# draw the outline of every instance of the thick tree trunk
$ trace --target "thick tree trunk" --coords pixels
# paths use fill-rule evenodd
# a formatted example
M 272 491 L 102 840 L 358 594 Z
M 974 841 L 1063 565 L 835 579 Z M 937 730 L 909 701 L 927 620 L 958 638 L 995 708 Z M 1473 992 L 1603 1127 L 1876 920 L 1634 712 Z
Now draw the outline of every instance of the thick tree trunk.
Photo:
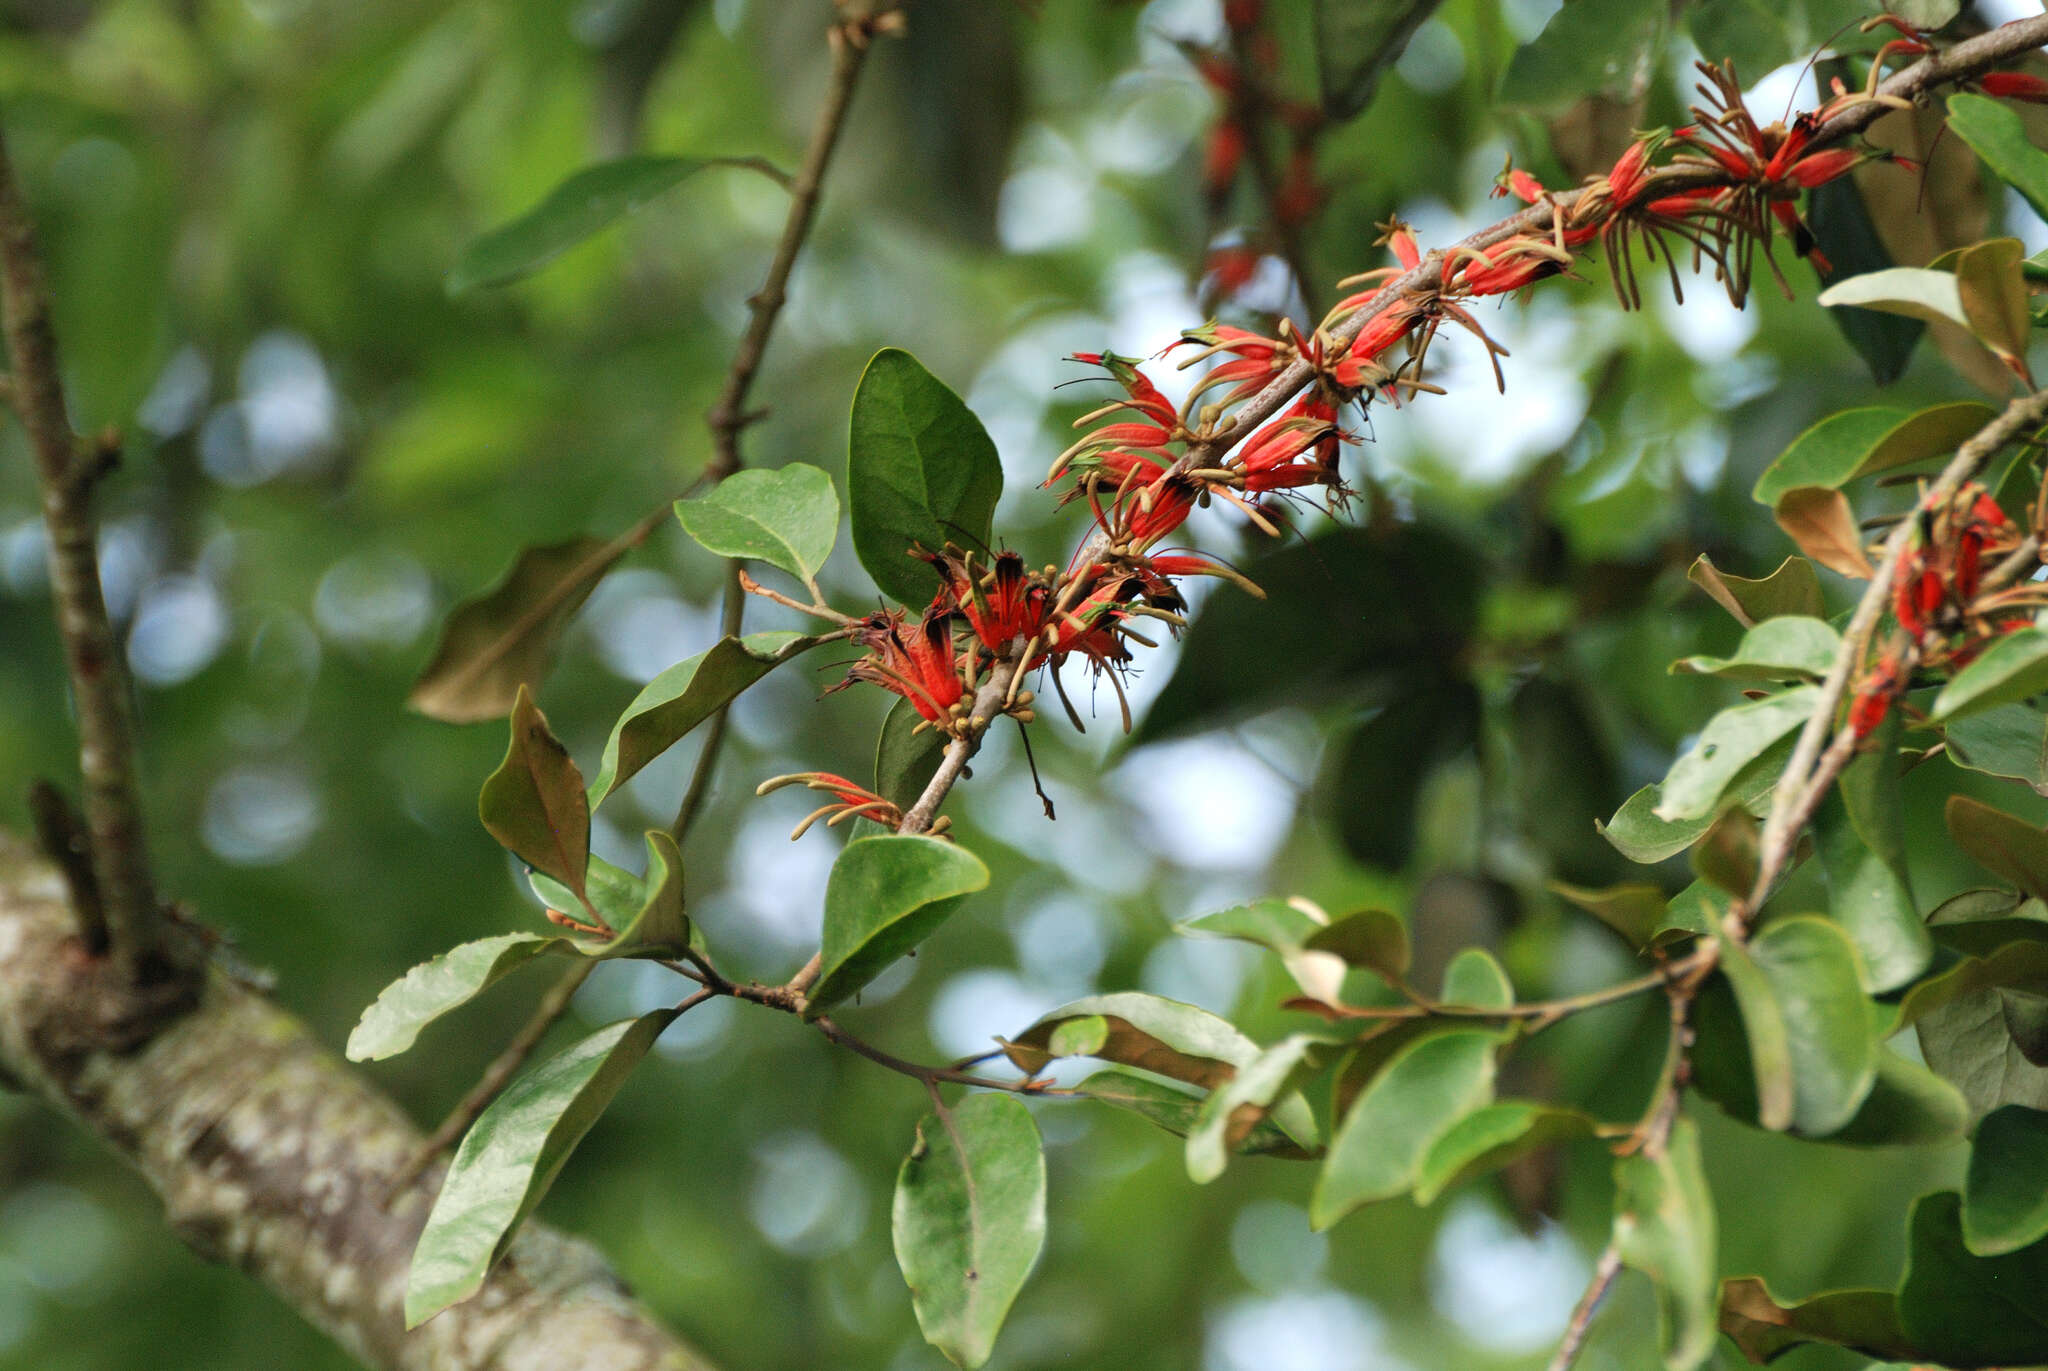
M 708 1365 L 639 1307 L 591 1246 L 530 1223 L 476 1297 L 407 1333 L 400 1312 L 411 1249 L 442 1175 L 438 1165 L 387 1204 L 388 1183 L 422 1139 L 397 1106 L 317 1041 L 300 1021 L 216 968 L 210 972 L 200 1005 L 130 1052 L 102 1047 L 71 1008 L 93 998 L 81 981 L 91 976 L 59 873 L 13 838 L 0 833 L 0 1079 L 48 1100 L 136 1166 L 165 1201 L 167 1222 L 201 1254 L 247 1270 L 369 1366 L 407 1371 L 695 1371 Z

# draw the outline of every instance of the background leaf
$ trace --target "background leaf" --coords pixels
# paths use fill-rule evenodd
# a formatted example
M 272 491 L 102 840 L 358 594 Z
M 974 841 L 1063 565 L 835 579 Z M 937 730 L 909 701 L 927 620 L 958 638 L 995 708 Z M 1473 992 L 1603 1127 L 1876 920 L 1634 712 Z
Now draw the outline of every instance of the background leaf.
M 557 879 L 587 905 L 584 874 L 588 863 L 590 815 L 582 779 L 574 763 L 522 686 L 510 718 L 510 741 L 505 759 L 484 784 L 479 799 L 479 814 L 487 830 L 506 848 L 530 866 Z
M 1716 1331 L 1717 1220 L 1701 1164 L 1697 1127 L 1682 1116 L 1674 1123 L 1667 1146 L 1659 1157 L 1640 1154 L 1620 1159 L 1615 1165 L 1616 1201 L 1614 1239 L 1624 1264 L 1649 1276 L 1656 1285 L 1664 1339 L 1664 1365 L 1671 1371 L 1689 1371 L 1703 1364 L 1712 1353 Z
M 1991 1257 L 2012 1253 L 2048 1238 L 2048 1112 L 2019 1105 L 2007 1105 L 1993 1111 L 1980 1120 L 1973 1142 L 1961 1207 L 1961 1229 L 1966 1247 L 1976 1256 Z
M 2048 1360 L 2048 1307 L 2029 1293 L 2048 1289 L 2048 1243 L 2040 1243 L 2000 1257 L 1978 1257 L 1965 1246 L 1960 1225 L 1961 1199 L 1952 1191 L 1923 1196 L 1914 1206 L 1910 1222 L 1908 1261 L 1897 1299 L 1902 1327 L 1923 1358 L 1951 1367 L 2027 1366 Z
M 1972 93 L 1956 93 L 1947 98 L 1948 128 L 1970 146 L 1997 177 L 2020 193 L 2040 216 L 2048 220 L 2048 154 L 2036 146 L 2019 114 L 2000 101 Z
M 1314 8 L 1317 63 L 1324 112 L 1335 120 L 1347 120 L 1367 109 L 1383 73 L 1399 60 L 1415 30 L 1435 11 L 1441 0 L 1316 0 Z

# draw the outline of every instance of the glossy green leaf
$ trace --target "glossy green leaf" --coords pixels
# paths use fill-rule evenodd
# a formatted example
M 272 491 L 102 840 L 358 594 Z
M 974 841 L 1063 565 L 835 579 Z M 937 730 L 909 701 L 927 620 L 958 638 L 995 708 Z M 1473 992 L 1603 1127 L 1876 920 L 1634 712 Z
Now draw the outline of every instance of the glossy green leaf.
M 1418 1182 L 1431 1147 L 1463 1116 L 1492 1102 L 1497 1034 L 1462 1028 L 1422 1038 L 1404 1048 L 1368 1084 L 1339 1124 L 1310 1200 L 1311 1226 L 1325 1229 L 1359 1206 L 1406 1192 Z
M 1739 1277 L 1721 1282 L 1719 1326 L 1751 1362 L 1762 1364 L 1799 1345 L 1816 1342 L 1847 1347 L 1884 1361 L 1910 1361 L 1916 1354 L 1899 1323 L 1896 1296 L 1888 1290 L 1845 1290 L 1828 1292 L 1788 1304 L 1777 1301 L 1761 1278 Z
M 1673 822 L 1657 816 L 1663 801 L 1663 786 L 1654 783 L 1634 793 L 1608 821 L 1595 826 L 1607 840 L 1632 861 L 1647 864 L 1662 861 L 1690 847 L 1712 824 L 1712 813 Z M 1727 798 L 1755 815 L 1763 811 L 1794 746 L 1794 739 L 1789 734 L 1770 747 L 1737 773 L 1724 792 Z
M 1146 1073 L 1115 1065 L 1100 1068 L 1075 1087 L 1079 1094 L 1136 1114 L 1170 1133 L 1184 1138 L 1193 1130 L 1208 1096 Z M 1299 1159 L 1311 1155 L 1267 1118 L 1254 1123 L 1248 1133 L 1235 1147 L 1246 1155 L 1277 1155 Z
M 2034 898 L 2048 898 L 2048 834 L 2017 818 L 1967 795 L 1950 795 L 1945 810 L 1946 827 L 1958 847 L 1978 863 Z
M 503 717 L 511 711 L 521 689 L 536 691 L 550 668 L 561 631 L 603 577 L 628 550 L 623 542 L 581 536 L 559 543 L 523 549 L 495 588 L 457 605 L 448 616 L 433 657 L 421 673 L 406 701 L 410 708 L 444 722 L 467 723 Z
M 841 509 L 830 476 L 819 468 L 803 463 L 792 463 L 774 470 L 747 469 L 731 474 L 700 498 L 676 501 L 675 512 L 685 531 L 706 549 L 723 557 L 764 561 L 809 584 L 830 555 L 837 537 Z
M 1484 947 L 1467 947 L 1454 956 L 1444 972 L 1441 1000 L 1448 1005 L 1482 1009 L 1505 1009 L 1515 1004 L 1512 983 L 1498 960 Z
M 1895 267 L 1846 279 L 1820 292 L 1816 302 L 1826 307 L 1853 306 L 1934 322 L 1944 322 L 1970 328 L 1953 273 L 1918 267 Z
M 826 888 L 820 973 L 804 1009 L 806 1017 L 815 1018 L 849 997 L 931 934 L 957 907 L 961 897 L 987 887 L 990 873 L 982 861 L 956 844 L 924 836 L 888 835 L 848 844 L 835 863 Z
M 1267 1116 L 1275 1100 L 1299 1083 L 1301 1076 L 1313 1065 L 1327 1044 L 1312 1035 L 1296 1034 L 1281 1040 L 1238 1069 L 1231 1079 L 1217 1086 L 1203 1103 L 1185 1144 L 1185 1160 L 1190 1179 L 1204 1185 L 1223 1174 L 1228 1158 Z
M 518 1077 L 478 1118 L 458 1148 L 414 1252 L 405 1295 L 405 1323 L 409 1329 L 475 1293 L 520 1224 L 542 1198 L 569 1157 L 676 1012 L 666 1009 L 609 1025 Z
M 1615 1165 L 1616 1199 L 1613 1238 L 1623 1264 L 1648 1275 L 1656 1286 L 1662 1331 L 1663 1364 L 1670 1371 L 1693 1371 L 1711 1355 L 1717 1330 L 1717 1226 L 1714 1205 L 1703 1174 L 1696 1125 L 1682 1117 L 1676 1120 L 1662 1155 L 1637 1154 L 1620 1159 Z
M 425 1024 L 460 1006 L 528 962 L 558 946 L 564 940 L 540 934 L 514 933 L 467 942 L 409 970 L 403 977 L 386 987 L 364 1011 L 347 1044 L 346 1055 L 352 1061 L 380 1060 L 408 1050 Z
M 1773 984 L 1745 944 L 1723 940 L 1719 965 L 1735 995 L 1752 1068 L 1756 1117 L 1759 1126 L 1778 1132 L 1791 1127 L 1794 1121 L 1795 1089 L 1789 1025 Z
M 1796 555 L 1788 557 L 1768 576 L 1755 579 L 1737 576 L 1718 569 L 1704 553 L 1689 568 L 1687 578 L 1730 612 L 1747 629 L 1784 614 L 1820 618 L 1825 614 L 1824 601 L 1817 574 L 1809 561 Z
M 723 639 L 706 651 L 667 668 L 644 686 L 620 715 L 607 740 L 597 776 L 588 790 L 589 803 L 595 807 L 644 767 L 777 666 L 813 646 L 817 640 L 792 633 L 773 631 Z
M 909 699 L 898 699 L 887 714 L 877 741 L 874 774 L 874 793 L 894 803 L 902 812 L 910 810 L 929 784 L 943 758 L 948 736 L 927 725 Z
M 2048 630 L 2030 627 L 2001 636 L 1945 684 L 1929 712 L 1935 722 L 1944 722 L 2027 699 L 2048 690 Z
M 1770 986 L 1785 1023 L 1794 1094 L 1790 1123 L 1808 1136 L 1828 1136 L 1848 1123 L 1874 1084 L 1879 1049 L 1858 956 L 1841 927 L 1817 915 L 1801 915 L 1773 920 L 1751 939 L 1748 950 Z
M 577 952 L 600 960 L 627 957 L 672 957 L 681 954 L 691 943 L 691 924 L 686 914 L 682 857 L 672 836 L 663 830 L 649 830 L 643 835 L 647 850 L 646 877 L 638 877 L 595 856 L 590 859 L 586 892 L 597 910 L 616 932 L 608 941 L 573 936 L 562 940 Z M 566 911 L 571 892 L 541 872 L 530 873 L 528 882 L 548 907 Z
M 1972 148 L 2000 179 L 2018 191 L 2042 218 L 2048 219 L 2048 153 L 2036 146 L 2018 112 L 2001 102 L 1978 94 L 1958 93 L 1947 98 L 1948 128 Z
M 849 431 L 848 494 L 854 545 L 862 564 L 885 594 L 920 609 L 938 587 L 934 569 L 910 555 L 914 544 L 936 552 L 948 542 L 971 547 L 989 546 L 992 515 L 1003 488 L 1002 467 L 991 438 L 957 395 L 907 352 L 892 348 L 879 351 L 868 364 L 854 396 Z
M 1441 0 L 1316 0 L 1314 7 L 1317 62 L 1324 113 L 1336 120 L 1347 120 L 1361 113 L 1370 103 L 1381 76 L 1399 60 L 1415 30 L 1436 10 Z
M 563 181 L 543 201 L 521 217 L 473 241 L 447 276 L 446 287 L 451 295 L 514 281 L 535 271 L 565 251 L 647 203 L 716 160 L 665 156 L 633 156 L 584 168 Z
M 1943 732 L 1949 758 L 1958 765 L 1982 773 L 2021 780 L 2040 793 L 2048 794 L 2048 711 L 2028 705 L 2008 704 L 1969 714 L 1944 726 Z
M 1913 1207 L 1909 1228 L 1907 1267 L 1897 1298 L 1901 1325 L 1921 1359 L 1954 1368 L 2024 1367 L 2048 1361 L 2048 1303 L 2038 1296 L 2048 1289 L 2048 1243 L 2041 1243 L 2004 1255 L 1984 1258 L 1970 1252 L 1962 1239 L 1960 1197 L 1952 1191 L 1922 1196 Z
M 1966 1247 L 1976 1256 L 1989 1257 L 2009 1254 L 2048 1238 L 2048 1112 L 2017 1105 L 2006 1105 L 1987 1114 L 1976 1129 L 1962 1201 L 1961 1230 Z
M 510 719 L 510 741 L 505 759 L 483 785 L 479 800 L 479 814 L 486 829 L 508 850 L 532 867 L 560 881 L 588 908 L 585 887 L 589 842 L 590 812 L 581 776 L 571 756 L 549 728 L 545 718 L 521 686 Z
M 1540 1148 L 1594 1136 L 1595 1120 L 1578 1111 L 1552 1108 L 1529 1101 L 1514 1100 L 1484 1106 L 1458 1119 L 1431 1144 L 1420 1165 L 1414 1187 L 1415 1202 L 1427 1206 L 1443 1193 L 1473 1179 L 1506 1166 Z
M 1804 724 L 1818 702 L 1818 689 L 1802 686 L 1721 711 L 1710 720 L 1690 749 L 1675 762 L 1660 787 L 1662 793 L 1652 812 L 1666 822 L 1709 817 L 1740 772 L 1780 740 Z
M 1889 406 L 1852 409 L 1826 417 L 1802 433 L 1759 478 L 1752 493 L 1756 501 L 1773 507 L 1786 492 L 1799 487 L 1837 488 L 1855 479 L 1951 453 L 1996 414 L 1989 406 L 1974 402 L 1954 402 L 1915 412 Z
M 1539 110 L 1560 108 L 1594 94 L 1625 90 L 1634 78 L 1638 64 L 1664 31 L 1664 16 L 1659 7 L 1642 5 L 1633 0 L 1574 0 L 1555 12 L 1537 37 L 1514 52 L 1502 76 L 1496 97 L 1500 103 Z
M 1818 680 L 1826 675 L 1840 650 L 1840 634 L 1820 619 L 1785 614 L 1765 620 L 1746 632 L 1735 653 L 1729 657 L 1691 656 L 1672 664 L 1672 674 L 1702 674 L 1737 680 L 1781 680 L 1794 676 Z
M 1041 1138 L 1028 1108 L 1014 1094 L 982 1093 L 969 1096 L 947 1111 L 926 1116 L 918 1125 L 917 1141 L 899 1171 L 892 1211 L 893 1245 L 925 1339 L 961 1368 L 977 1368 L 987 1361 L 1003 1321 L 1044 1245 L 1046 1180 Z

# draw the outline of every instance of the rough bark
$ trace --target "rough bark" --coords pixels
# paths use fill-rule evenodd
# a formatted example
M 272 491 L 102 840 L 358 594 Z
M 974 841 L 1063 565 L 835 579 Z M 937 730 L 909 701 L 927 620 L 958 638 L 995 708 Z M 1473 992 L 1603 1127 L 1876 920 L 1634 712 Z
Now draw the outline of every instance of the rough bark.
M 66 1005 L 90 969 L 59 872 L 17 840 L 0 832 L 0 1079 L 42 1097 L 136 1166 L 165 1202 L 167 1222 L 200 1253 L 251 1273 L 364 1363 L 393 1371 L 699 1371 L 709 1365 L 638 1306 L 592 1247 L 539 1224 L 528 1224 L 478 1295 L 409 1333 L 402 1328 L 403 1291 L 410 1253 L 443 1170 L 434 1166 L 387 1203 L 391 1183 L 422 1139 L 397 1105 L 314 1039 L 303 1023 L 216 967 L 209 972 L 199 1005 L 131 1052 L 109 1051 L 78 1031 Z

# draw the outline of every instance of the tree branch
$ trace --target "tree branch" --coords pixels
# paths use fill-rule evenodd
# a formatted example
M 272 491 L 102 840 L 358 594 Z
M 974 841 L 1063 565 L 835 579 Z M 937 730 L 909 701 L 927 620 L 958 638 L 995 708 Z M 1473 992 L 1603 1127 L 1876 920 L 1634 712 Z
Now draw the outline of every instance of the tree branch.
M 0 834 L 0 1072 L 56 1107 L 135 1166 L 164 1200 L 169 1223 L 201 1255 L 243 1268 L 363 1362 L 382 1371 L 701 1371 L 709 1365 L 636 1303 L 591 1247 L 535 1221 L 526 1224 L 479 1294 L 409 1333 L 402 1326 L 403 1293 L 412 1250 L 441 1175 L 435 1166 L 386 1206 L 394 1178 L 423 1141 L 395 1104 L 317 1042 L 303 1023 L 217 969 L 208 972 L 197 1006 L 132 1052 L 115 1051 L 69 1032 L 67 1005 L 79 973 L 74 921 L 60 874 L 13 839 Z
M 54 607 L 76 708 L 84 809 L 96 890 L 112 960 L 125 989 L 160 986 L 171 991 L 156 1002 L 167 1010 L 186 1000 L 193 958 L 183 939 L 171 938 L 152 883 L 136 771 L 131 687 L 122 652 L 106 611 L 97 564 L 97 528 L 91 508 L 91 487 L 114 457 L 114 444 L 86 445 L 71 430 L 61 379 L 49 299 L 32 225 L 4 140 L 0 138 L 0 300 L 4 300 L 6 342 L 12 365 L 9 399 L 29 439 L 40 479 Z

